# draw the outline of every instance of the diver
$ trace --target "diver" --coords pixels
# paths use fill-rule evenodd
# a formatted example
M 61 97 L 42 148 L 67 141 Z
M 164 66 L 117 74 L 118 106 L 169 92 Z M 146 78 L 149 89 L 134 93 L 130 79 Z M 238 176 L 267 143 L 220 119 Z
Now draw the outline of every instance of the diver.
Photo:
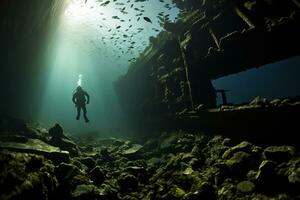
M 77 113 L 76 120 L 79 120 L 81 111 L 81 109 L 83 110 L 83 114 L 84 116 L 85 122 L 89 122 L 89 119 L 87 117 L 87 113 L 86 104 L 89 104 L 90 98 L 89 94 L 85 91 L 83 90 L 81 86 L 79 86 L 76 88 L 76 92 L 73 95 L 73 96 L 72 100 L 77 108 Z

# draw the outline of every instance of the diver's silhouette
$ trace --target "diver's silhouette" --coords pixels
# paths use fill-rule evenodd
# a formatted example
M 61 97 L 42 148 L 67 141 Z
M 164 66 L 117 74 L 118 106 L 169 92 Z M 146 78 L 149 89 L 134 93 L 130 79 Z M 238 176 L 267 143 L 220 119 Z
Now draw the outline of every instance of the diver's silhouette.
M 90 99 L 89 94 L 85 91 L 83 90 L 81 86 L 79 86 L 76 88 L 76 92 L 73 95 L 73 96 L 72 100 L 77 108 L 77 114 L 76 119 L 79 120 L 81 111 L 81 108 L 83 111 L 85 122 L 89 122 L 89 118 L 88 120 L 87 115 L 86 104 L 89 104 Z

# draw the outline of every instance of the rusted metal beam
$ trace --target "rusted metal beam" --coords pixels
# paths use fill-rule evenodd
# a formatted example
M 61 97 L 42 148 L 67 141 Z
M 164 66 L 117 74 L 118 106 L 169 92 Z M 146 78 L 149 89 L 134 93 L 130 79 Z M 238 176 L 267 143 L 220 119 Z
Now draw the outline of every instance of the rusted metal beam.
M 192 91 L 190 82 L 189 77 L 189 72 L 188 65 L 186 60 L 186 56 L 185 55 L 184 50 L 181 45 L 181 43 L 180 36 L 178 36 L 179 47 L 180 47 L 182 59 L 184 64 L 185 73 L 186 81 L 188 86 L 188 90 L 190 102 L 191 109 L 194 110 L 194 105 L 192 95 Z

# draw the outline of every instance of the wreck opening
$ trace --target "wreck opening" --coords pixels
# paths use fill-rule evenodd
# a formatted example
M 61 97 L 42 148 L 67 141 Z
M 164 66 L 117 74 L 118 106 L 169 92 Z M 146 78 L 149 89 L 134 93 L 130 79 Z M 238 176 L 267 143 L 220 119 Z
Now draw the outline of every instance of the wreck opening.
M 228 100 L 227 104 L 242 104 L 250 101 L 255 97 L 259 96 L 263 98 L 271 99 L 275 99 L 293 97 L 300 96 L 299 82 L 299 74 L 298 70 L 300 57 L 298 56 L 263 66 L 253 69 L 220 78 L 212 81 L 215 88 L 218 89 L 226 89 L 227 93 L 226 94 Z M 225 105 L 220 94 L 217 97 L 218 106 Z

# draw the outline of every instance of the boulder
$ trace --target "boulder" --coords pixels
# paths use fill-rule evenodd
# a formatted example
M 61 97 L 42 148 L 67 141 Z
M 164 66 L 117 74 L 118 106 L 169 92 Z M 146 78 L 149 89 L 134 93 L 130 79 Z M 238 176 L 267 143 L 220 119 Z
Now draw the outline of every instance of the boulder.
M 98 166 L 97 166 L 91 170 L 89 174 L 94 183 L 98 185 L 102 184 L 105 179 L 105 175 L 102 169 Z
M 283 189 L 286 188 L 286 182 L 288 181 L 283 180 L 281 176 L 278 176 L 277 172 L 276 171 L 276 167 L 277 167 L 275 162 L 269 160 L 265 160 L 260 164 L 259 169 L 253 181 L 254 181 L 255 184 L 258 191 L 262 192 L 271 193 L 278 193 L 278 191 Z
M 258 172 L 255 177 L 257 179 L 255 180 L 259 180 L 263 181 L 267 179 L 269 179 L 267 178 L 275 175 L 275 169 L 276 165 L 273 161 L 265 160 L 264 162 L 263 160 L 261 164 L 260 164 Z
M 69 162 L 70 158 L 69 157 L 69 152 L 65 151 L 62 151 L 58 148 L 50 145 L 38 139 L 29 139 L 29 138 L 25 140 L 27 141 L 17 142 L 0 142 L 0 147 L 1 149 L 5 149 L 16 152 L 27 153 L 32 153 L 38 155 L 42 155 L 53 161 L 54 163 Z
M 263 155 L 265 158 L 265 159 L 274 161 L 279 163 L 283 162 L 287 162 L 288 161 L 295 155 L 295 151 L 294 147 L 285 145 L 283 146 L 270 146 L 265 149 L 263 153 Z
M 88 167 L 88 170 L 92 170 L 95 166 L 96 164 L 95 160 L 91 157 L 82 157 L 78 159 L 81 163 Z
M 78 156 L 78 148 L 74 141 L 73 141 L 68 137 L 65 134 L 64 136 L 64 132 L 62 126 L 57 123 L 54 126 L 49 129 L 49 134 L 51 137 L 50 141 L 49 139 L 49 144 L 58 147 L 62 150 L 68 151 L 72 157 L 77 156 Z
M 218 198 L 216 199 L 235 199 L 236 187 L 231 182 L 228 178 L 227 180 L 225 180 L 223 184 L 218 188 L 217 195 Z
M 228 160 L 225 161 L 226 166 L 227 165 L 230 170 L 232 175 L 242 177 L 253 167 L 254 163 L 253 157 L 251 157 L 251 155 L 245 152 L 241 151 L 234 153 L 232 157 Z
M 205 182 L 201 182 L 198 187 L 193 186 L 194 189 L 193 189 L 188 193 L 185 195 L 183 199 L 190 200 L 207 199 L 215 199 L 215 189 L 212 185 L 207 182 L 203 181 Z
M 64 182 L 65 183 L 69 181 L 75 176 L 80 173 L 80 169 L 72 164 L 62 163 L 56 167 L 55 170 L 55 174 L 57 178 L 60 183 Z
M 110 151 L 109 153 L 107 148 L 103 148 L 103 150 L 102 148 L 100 152 L 101 160 L 104 162 L 110 162 L 114 160 L 114 156 L 110 154 Z
M 130 159 L 137 159 L 141 157 L 142 151 L 141 151 L 143 147 L 142 145 L 138 144 L 133 144 L 131 147 L 123 151 L 122 154 L 126 157 Z
M 293 184 L 297 184 L 300 185 L 300 168 L 295 169 L 297 170 L 292 171 L 290 175 L 289 174 L 288 179 L 289 183 Z
M 263 98 L 259 96 L 258 96 L 254 98 L 249 104 L 253 106 L 264 106 L 268 104 L 268 100 L 265 98 Z
M 148 140 L 144 143 L 143 148 L 144 149 L 148 151 L 152 151 L 157 148 L 158 144 L 159 141 L 156 139 L 151 139 L 149 140 Z
M 159 149 L 163 152 L 169 152 L 173 150 L 174 150 L 175 146 L 175 143 L 176 145 L 178 139 L 178 135 L 176 134 L 172 134 L 168 136 L 164 138 L 163 138 L 159 145 Z
M 293 159 L 286 165 L 288 165 L 288 169 L 285 172 L 285 176 L 289 177 L 288 178 L 289 183 L 294 186 L 300 186 L 300 159 L 299 157 L 294 159 Z
M 172 190 L 173 194 L 174 197 L 177 198 L 181 198 L 186 194 L 184 190 L 179 187 L 175 186 L 174 186 Z
M 118 183 L 121 191 L 135 191 L 137 189 L 138 185 L 138 181 L 136 177 L 130 174 L 126 173 L 122 173 L 118 178 Z
M 250 181 L 242 181 L 241 183 L 240 181 L 237 185 L 237 190 L 243 193 L 249 193 L 253 192 L 253 191 L 255 187 L 254 183 L 253 183 Z
M 89 185 L 81 184 L 83 185 L 78 185 L 71 193 L 71 199 L 82 200 L 99 199 L 103 199 L 104 195 L 103 196 L 102 191 L 97 188 L 93 185 Z
M 249 142 L 245 141 L 244 141 L 239 144 L 226 150 L 222 156 L 223 159 L 227 159 L 229 158 L 235 153 L 239 151 L 247 152 L 247 153 L 251 152 L 251 150 L 253 146 L 254 145 Z
M 148 183 L 149 177 L 147 171 L 144 167 L 134 166 L 128 166 L 124 171 L 135 176 L 137 178 L 139 182 L 144 184 Z
M 42 156 L 32 154 L 24 153 L 20 153 L 5 151 L 0 150 L 0 189 L 1 187 L 0 198 L 1 200 L 16 199 L 48 199 L 53 193 L 56 189 L 58 185 L 57 181 L 53 173 L 53 169 L 54 167 L 50 161 L 46 159 Z

